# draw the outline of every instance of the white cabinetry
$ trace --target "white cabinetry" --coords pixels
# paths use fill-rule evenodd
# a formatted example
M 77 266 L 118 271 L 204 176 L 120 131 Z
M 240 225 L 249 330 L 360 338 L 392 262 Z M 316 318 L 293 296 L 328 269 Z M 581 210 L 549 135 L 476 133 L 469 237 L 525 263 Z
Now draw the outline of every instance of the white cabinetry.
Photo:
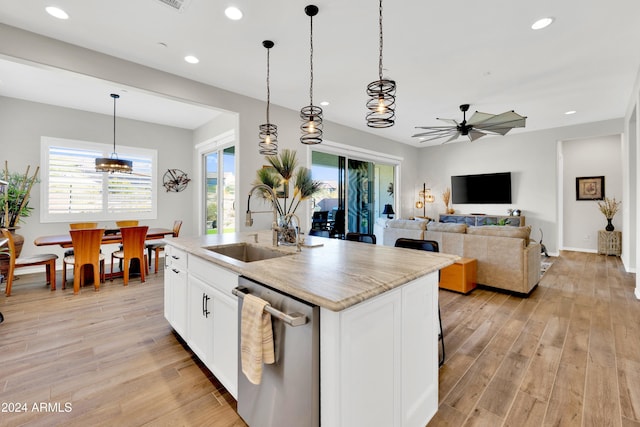
M 388 426 L 424 426 L 436 412 L 438 399 L 437 320 L 437 299 L 438 273 L 434 272 L 405 285 L 339 312 L 321 309 L 321 381 L 322 397 L 321 414 L 322 424 L 339 427 L 347 427 L 381 425 Z
M 213 304 L 211 295 L 213 291 L 211 287 L 198 278 L 191 275 L 188 276 L 188 332 L 186 340 L 192 350 L 205 365 L 209 367 L 213 345 L 213 315 L 211 311 Z
M 167 245 L 165 249 L 165 283 L 164 294 L 165 304 L 164 311 L 165 317 L 177 332 L 184 338 L 186 333 L 187 323 L 187 253 L 174 247 Z
M 215 264 L 171 246 L 166 245 L 166 254 L 169 260 L 165 276 L 165 315 L 173 327 L 185 340 L 192 350 L 225 387 L 233 397 L 237 399 L 237 375 L 238 305 L 237 298 L 230 293 L 238 285 L 238 275 Z M 178 268 L 177 263 L 184 258 L 184 269 Z M 177 251 L 178 261 L 173 258 L 174 251 Z M 184 293 L 178 291 L 184 289 Z

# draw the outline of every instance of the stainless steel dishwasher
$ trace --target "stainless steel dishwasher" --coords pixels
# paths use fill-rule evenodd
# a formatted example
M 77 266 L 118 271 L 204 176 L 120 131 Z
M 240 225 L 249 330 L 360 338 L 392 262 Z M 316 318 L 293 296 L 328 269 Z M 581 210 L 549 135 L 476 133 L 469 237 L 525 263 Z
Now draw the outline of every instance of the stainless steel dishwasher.
M 240 322 L 244 294 L 250 293 L 269 302 L 272 307 L 267 307 L 272 319 L 275 359 L 275 364 L 264 364 L 261 384 L 255 385 L 248 381 L 242 370 L 240 356 L 240 336 L 238 336 L 238 400 L 237 409 L 239 414 L 250 427 L 316 427 L 320 426 L 319 347 L 319 308 L 277 291 L 245 277 L 240 277 L 238 287 L 233 292 L 239 299 L 238 322 L 238 334 L 240 334 Z

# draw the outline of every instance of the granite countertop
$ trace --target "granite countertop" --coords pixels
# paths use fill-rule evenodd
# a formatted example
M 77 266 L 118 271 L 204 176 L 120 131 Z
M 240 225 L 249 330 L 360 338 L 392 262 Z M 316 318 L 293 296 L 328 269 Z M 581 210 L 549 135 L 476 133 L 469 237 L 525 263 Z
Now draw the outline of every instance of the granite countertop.
M 165 238 L 166 243 L 285 293 L 332 311 L 339 311 L 451 264 L 461 257 L 451 255 L 334 239 L 305 236 L 305 245 L 313 247 L 303 247 L 301 252 L 296 252 L 296 247 L 280 246 L 276 249 L 292 253 L 286 256 L 245 263 L 209 250 L 204 247 L 240 242 L 254 243 L 255 232 L 244 232 L 194 237 Z M 257 232 L 259 246 L 272 247 L 272 235 L 270 230 Z

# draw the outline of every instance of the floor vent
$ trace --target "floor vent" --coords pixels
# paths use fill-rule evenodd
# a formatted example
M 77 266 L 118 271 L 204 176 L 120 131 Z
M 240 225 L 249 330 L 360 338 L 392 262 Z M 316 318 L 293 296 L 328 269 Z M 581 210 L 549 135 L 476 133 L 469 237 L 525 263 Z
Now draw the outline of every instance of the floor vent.
M 155 0 L 158 2 L 165 5 L 170 7 L 179 12 L 184 12 L 191 2 L 193 0 Z

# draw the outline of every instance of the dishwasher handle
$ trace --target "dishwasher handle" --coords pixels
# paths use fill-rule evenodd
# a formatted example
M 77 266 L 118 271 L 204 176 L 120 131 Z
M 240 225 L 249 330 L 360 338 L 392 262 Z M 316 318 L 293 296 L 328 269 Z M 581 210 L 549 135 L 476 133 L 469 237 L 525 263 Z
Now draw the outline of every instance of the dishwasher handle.
M 270 305 L 266 305 L 264 308 L 265 311 L 286 323 L 286 324 L 294 327 L 299 326 L 306 324 L 308 320 L 306 316 L 300 313 L 295 313 L 287 314 L 274 308 Z M 231 291 L 234 295 L 240 298 L 244 298 L 244 296 L 248 294 L 247 289 L 242 287 L 237 287 Z

